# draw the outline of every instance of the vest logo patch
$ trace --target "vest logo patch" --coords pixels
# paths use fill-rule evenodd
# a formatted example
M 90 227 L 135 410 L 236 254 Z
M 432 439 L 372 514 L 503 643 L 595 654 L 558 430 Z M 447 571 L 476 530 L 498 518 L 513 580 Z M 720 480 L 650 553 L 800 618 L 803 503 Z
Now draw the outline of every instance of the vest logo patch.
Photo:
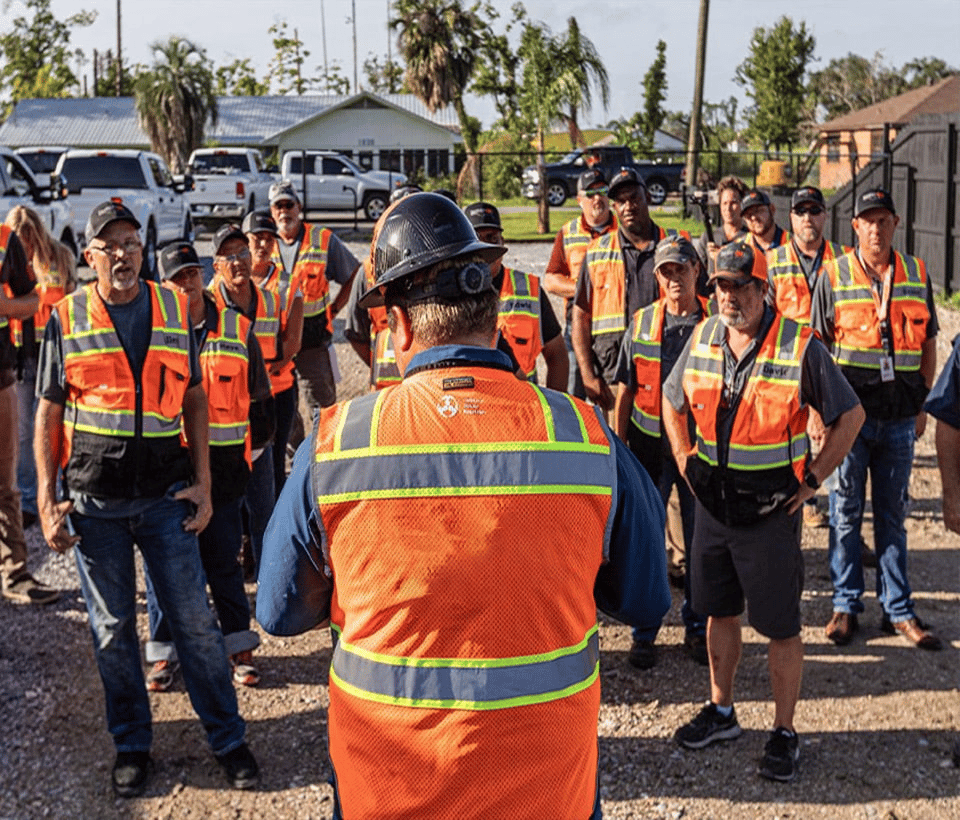
M 180 337 L 176 335 L 164 334 L 163 339 L 165 345 L 169 345 L 179 347 L 180 342 L 179 341 Z
M 456 415 L 459 410 L 459 405 L 455 398 L 451 395 L 445 394 L 440 399 L 437 405 L 437 409 L 440 415 L 445 418 L 451 418 Z
M 761 368 L 761 376 L 768 378 L 782 378 L 786 377 L 788 371 L 788 367 L 775 365 L 766 362 Z
M 471 376 L 448 377 L 442 380 L 442 389 L 445 391 L 467 389 L 473 389 L 475 385 L 474 378 Z

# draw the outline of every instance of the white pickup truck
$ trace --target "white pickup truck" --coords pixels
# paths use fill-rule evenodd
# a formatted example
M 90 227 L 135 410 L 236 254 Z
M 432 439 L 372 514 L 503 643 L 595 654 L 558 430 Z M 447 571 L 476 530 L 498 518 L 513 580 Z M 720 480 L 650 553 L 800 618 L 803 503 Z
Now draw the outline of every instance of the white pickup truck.
M 289 151 L 284 154 L 281 166 L 281 175 L 292 182 L 306 210 L 342 210 L 355 211 L 362 207 L 367 220 L 376 221 L 389 204 L 391 192 L 407 184 L 407 176 L 396 172 L 380 171 L 366 171 L 344 155 L 326 151 Z
M 265 170 L 265 165 L 260 151 L 248 148 L 205 148 L 195 150 L 189 158 L 188 169 L 194 180 L 194 189 L 187 195 L 194 223 L 215 224 L 231 220 L 239 221 L 246 212 L 268 206 L 268 189 L 277 178 Z
M 80 245 L 74 226 L 73 204 L 66 195 L 65 181 L 53 172 L 37 178 L 33 173 L 23 158 L 7 148 L 0 147 L 0 223 L 14 206 L 21 205 L 31 208 L 40 215 L 52 236 L 71 248 L 75 256 L 79 254 Z M 41 182 L 45 178 L 48 183 Z
M 64 154 L 58 163 L 57 172 L 65 177 L 75 213 L 74 231 L 78 237 L 83 237 L 87 219 L 95 206 L 106 200 L 120 201 L 131 210 L 141 224 L 140 236 L 144 246 L 143 274 L 149 278 L 156 278 L 156 251 L 159 246 L 178 239 L 193 240 L 193 225 L 188 204 L 184 193 L 193 184 L 189 176 L 174 178 L 162 158 L 157 154 L 132 149 L 84 150 L 74 149 Z

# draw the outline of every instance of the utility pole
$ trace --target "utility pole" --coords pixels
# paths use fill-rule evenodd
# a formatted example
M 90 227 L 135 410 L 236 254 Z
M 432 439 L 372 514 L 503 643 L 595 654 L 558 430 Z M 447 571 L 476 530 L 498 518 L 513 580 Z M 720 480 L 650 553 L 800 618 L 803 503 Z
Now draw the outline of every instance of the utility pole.
M 388 66 L 392 61 L 391 30 L 390 26 L 391 0 L 386 0 L 387 14 L 387 60 Z
M 98 80 L 99 58 L 97 49 L 93 49 L 93 95 L 94 97 L 98 96 Z
M 301 66 L 302 60 L 300 56 L 300 44 L 298 32 L 298 29 L 294 28 L 295 54 L 296 76 L 296 90 L 298 96 L 303 94 L 303 88 L 301 70 Z
M 327 45 L 326 41 L 324 4 L 323 0 L 321 0 L 320 6 L 321 8 L 321 21 L 322 37 L 323 55 L 324 77 L 324 82 L 328 81 Z
M 707 40 L 707 34 L 709 10 L 709 0 L 700 0 L 700 10 L 698 27 L 694 97 L 688 137 L 688 149 L 684 180 L 687 188 L 692 190 L 696 189 L 699 154 L 701 146 L 701 113 L 703 101 L 703 93 Z
M 359 92 L 358 77 L 357 46 L 356 11 L 356 0 L 352 0 L 352 16 L 353 38 L 353 53 L 354 75 L 353 89 L 355 94 Z
M 116 96 L 120 98 L 122 91 L 122 68 L 121 45 L 121 0 L 117 0 L 117 43 L 116 66 Z

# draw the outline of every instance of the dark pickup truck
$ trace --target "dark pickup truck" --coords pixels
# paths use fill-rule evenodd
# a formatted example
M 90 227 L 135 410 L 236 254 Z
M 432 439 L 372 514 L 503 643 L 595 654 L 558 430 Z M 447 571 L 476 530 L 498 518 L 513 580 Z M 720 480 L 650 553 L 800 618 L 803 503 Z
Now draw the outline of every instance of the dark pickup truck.
M 631 151 L 627 146 L 597 146 L 573 151 L 562 158 L 559 162 L 545 164 L 548 203 L 554 207 L 562 205 L 567 198 L 576 196 L 578 179 L 581 173 L 591 167 L 600 167 L 609 178 L 623 166 L 635 168 L 646 184 L 652 205 L 661 205 L 666 199 L 669 192 L 679 192 L 684 163 L 635 161 Z M 535 200 L 540 194 L 540 179 L 536 166 L 528 166 L 522 173 L 522 195 Z

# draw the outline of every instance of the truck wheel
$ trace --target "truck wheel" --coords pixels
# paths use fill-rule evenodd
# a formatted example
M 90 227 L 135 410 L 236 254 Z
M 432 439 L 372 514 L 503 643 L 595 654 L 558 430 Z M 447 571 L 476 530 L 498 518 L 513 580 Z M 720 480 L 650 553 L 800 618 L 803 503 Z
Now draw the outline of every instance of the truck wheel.
M 142 264 L 140 274 L 141 278 L 151 281 L 156 281 L 156 273 L 157 259 L 156 255 L 157 245 L 155 228 L 152 222 L 148 224 L 146 231 L 146 238 L 144 243 Z
M 367 196 L 364 202 L 363 207 L 364 213 L 367 219 L 374 222 L 383 214 L 388 204 L 386 195 L 381 193 L 375 193 Z
M 547 198 L 548 204 L 552 207 L 558 207 L 563 205 L 567 197 L 567 192 L 563 182 L 553 181 L 549 183 L 547 191 Z
M 664 203 L 667 197 L 667 186 L 664 180 L 656 177 L 646 181 L 646 186 L 649 196 L 650 203 L 654 205 L 660 205 Z

